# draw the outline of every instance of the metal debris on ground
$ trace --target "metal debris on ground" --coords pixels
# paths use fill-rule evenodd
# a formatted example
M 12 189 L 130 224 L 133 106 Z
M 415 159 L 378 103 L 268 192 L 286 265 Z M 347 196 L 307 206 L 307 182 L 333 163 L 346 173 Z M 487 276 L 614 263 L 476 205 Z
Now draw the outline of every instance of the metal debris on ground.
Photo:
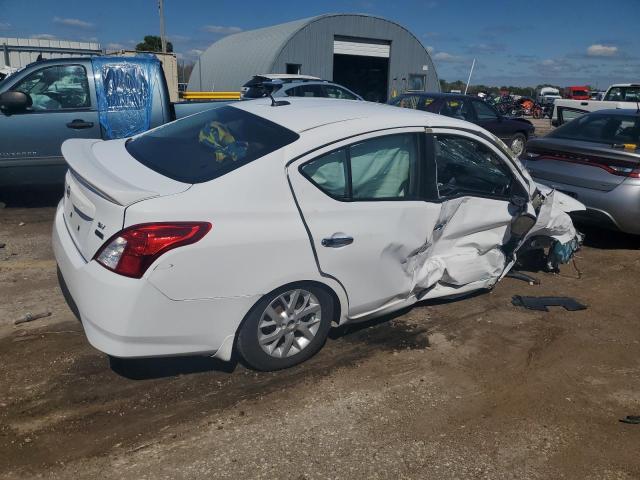
M 619 420 L 620 422 L 630 424 L 640 424 L 640 416 L 636 416 L 630 415 L 624 418 Z
M 587 306 L 580 303 L 574 299 L 569 297 L 536 297 L 515 295 L 512 299 L 512 304 L 515 306 L 520 306 L 531 310 L 544 311 L 548 312 L 549 311 L 547 307 L 552 306 L 562 307 L 569 311 L 587 310 Z
M 47 312 L 37 313 L 39 314 L 33 314 L 29 312 L 23 317 L 19 319 L 14 322 L 14 325 L 18 325 L 24 323 L 30 322 L 39 319 L 48 317 L 52 315 L 53 314 L 49 311 L 45 311 Z

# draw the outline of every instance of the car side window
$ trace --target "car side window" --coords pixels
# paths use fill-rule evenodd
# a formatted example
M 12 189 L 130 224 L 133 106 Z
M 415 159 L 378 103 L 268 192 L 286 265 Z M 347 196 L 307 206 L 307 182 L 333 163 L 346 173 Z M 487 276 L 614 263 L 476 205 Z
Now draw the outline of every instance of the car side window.
M 287 93 L 288 96 L 303 97 L 323 97 L 325 96 L 320 85 L 313 84 L 311 85 L 304 84 L 290 89 Z
M 493 121 L 498 119 L 498 115 L 494 109 L 485 103 L 481 101 L 473 101 L 475 107 L 477 118 L 478 120 L 487 121 Z
M 344 89 L 333 85 L 324 85 L 323 87 L 325 92 L 325 96 L 329 98 L 343 99 L 352 100 L 357 100 L 356 96 Z
M 395 134 L 366 140 L 319 157 L 303 165 L 300 169 L 303 175 L 324 192 L 335 199 L 351 201 L 382 200 L 410 200 L 418 197 L 418 184 L 419 158 L 418 138 L 416 134 Z
M 15 91 L 20 91 L 30 95 L 32 102 L 31 111 L 50 111 L 87 108 L 91 106 L 89 87 L 85 68 L 80 65 L 57 65 L 37 70 L 11 88 Z
M 440 114 L 466 121 L 473 122 L 475 118 L 470 101 L 468 99 L 460 98 L 456 98 L 452 99 L 445 99 L 441 108 Z
M 500 157 L 488 147 L 482 143 L 466 137 L 451 135 L 436 135 L 434 139 L 434 150 L 436 166 L 438 195 L 442 199 L 466 195 L 509 197 L 514 179 L 513 175 Z

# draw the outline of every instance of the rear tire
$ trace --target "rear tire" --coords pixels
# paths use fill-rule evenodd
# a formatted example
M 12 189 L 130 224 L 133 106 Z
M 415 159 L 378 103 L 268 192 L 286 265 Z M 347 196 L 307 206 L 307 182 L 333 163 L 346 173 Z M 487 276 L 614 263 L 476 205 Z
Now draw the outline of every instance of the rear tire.
M 325 342 L 332 322 L 334 311 L 333 299 L 327 291 L 313 284 L 301 282 L 277 289 L 261 298 L 251 310 L 240 329 L 237 341 L 238 352 L 247 365 L 255 370 L 270 371 L 292 367 L 310 358 L 321 349 Z

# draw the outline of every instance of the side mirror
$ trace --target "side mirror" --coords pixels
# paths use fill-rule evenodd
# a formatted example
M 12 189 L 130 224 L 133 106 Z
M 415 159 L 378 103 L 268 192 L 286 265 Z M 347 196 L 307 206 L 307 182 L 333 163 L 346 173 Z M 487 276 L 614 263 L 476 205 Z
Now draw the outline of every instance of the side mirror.
M 23 111 L 32 105 L 32 99 L 28 94 L 18 91 L 8 91 L 0 94 L 0 111 L 8 114 Z

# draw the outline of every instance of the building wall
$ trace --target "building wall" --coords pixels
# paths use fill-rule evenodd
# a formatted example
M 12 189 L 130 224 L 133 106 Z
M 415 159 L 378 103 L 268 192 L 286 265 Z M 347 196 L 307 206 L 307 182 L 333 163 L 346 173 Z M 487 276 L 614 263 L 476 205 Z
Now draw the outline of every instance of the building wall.
M 285 73 L 287 63 L 302 64 L 301 73 L 327 79 L 333 79 L 333 44 L 335 36 L 352 37 L 367 39 L 389 41 L 391 45 L 389 64 L 389 87 L 388 96 L 391 97 L 395 86 L 399 93 L 404 87 L 402 78 L 408 83 L 409 74 L 427 74 L 426 90 L 440 92 L 440 86 L 435 67 L 428 53 L 420 42 L 407 30 L 395 23 L 379 18 L 363 15 L 337 15 L 323 17 L 306 25 L 289 40 L 276 58 L 271 73 Z
M 325 79 L 333 79 L 333 36 L 356 37 L 391 41 L 389 87 L 389 97 L 395 88 L 399 91 L 403 89 L 402 80 L 412 73 L 427 74 L 427 91 L 440 91 L 439 81 L 431 58 L 420 42 L 407 30 L 399 25 L 384 19 L 361 14 L 336 14 L 309 18 L 227 36 L 210 46 L 200 57 L 193 69 L 188 86 L 189 91 L 213 90 L 220 91 L 237 91 L 254 75 L 266 73 L 286 73 L 286 63 L 302 64 L 302 73 L 318 76 Z
M 89 42 L 80 42 L 60 40 L 30 39 L 4 37 L 0 37 L 0 63 L 5 64 L 13 68 L 21 68 L 30 63 L 35 62 L 41 53 L 43 59 L 85 56 L 89 56 L 102 53 L 101 47 L 99 43 Z

